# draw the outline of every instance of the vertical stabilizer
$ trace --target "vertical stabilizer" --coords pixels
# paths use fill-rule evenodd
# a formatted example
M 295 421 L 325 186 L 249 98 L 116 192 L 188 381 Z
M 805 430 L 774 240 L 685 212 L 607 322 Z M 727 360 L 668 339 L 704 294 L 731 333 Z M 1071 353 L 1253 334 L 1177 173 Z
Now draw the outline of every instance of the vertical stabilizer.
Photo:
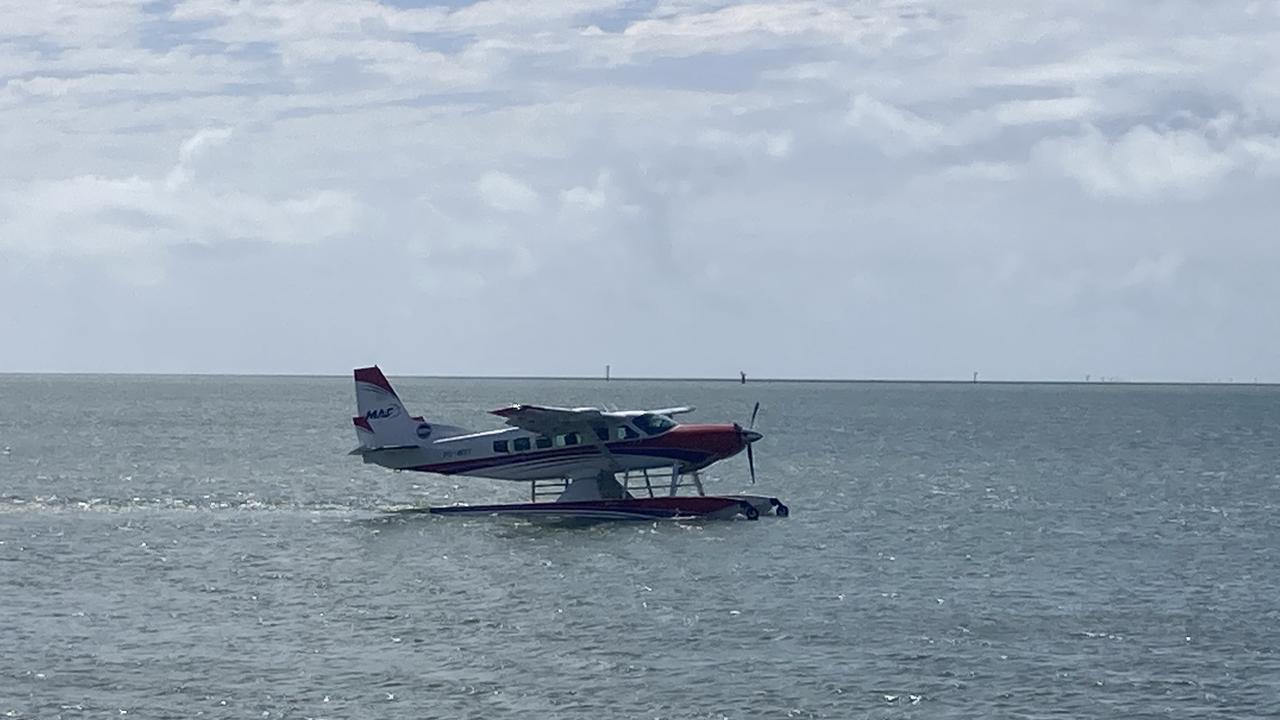
M 471 433 L 467 429 L 441 423 L 429 422 L 422 417 L 411 416 L 385 376 L 377 366 L 354 369 L 357 410 L 358 414 L 352 418 L 356 431 L 359 446 L 352 454 L 379 449 L 403 449 L 423 446 L 434 440 Z
M 431 426 L 419 418 L 411 417 L 385 376 L 377 366 L 355 369 L 354 374 L 358 415 L 352 418 L 360 446 L 367 448 L 416 446 L 431 435 Z

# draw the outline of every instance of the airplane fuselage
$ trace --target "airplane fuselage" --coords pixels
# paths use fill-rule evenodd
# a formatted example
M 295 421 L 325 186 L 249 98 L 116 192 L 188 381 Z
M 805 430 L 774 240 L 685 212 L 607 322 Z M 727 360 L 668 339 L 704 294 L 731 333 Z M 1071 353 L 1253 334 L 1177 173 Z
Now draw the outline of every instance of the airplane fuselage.
M 740 427 L 732 424 L 679 424 L 652 435 L 628 424 L 590 428 L 548 436 L 535 434 L 518 428 L 507 428 L 424 441 L 415 447 L 368 452 L 364 461 L 396 469 L 517 481 L 527 481 L 592 476 L 602 472 L 614 473 L 646 469 L 676 469 L 681 473 L 695 471 L 741 452 L 749 440 Z

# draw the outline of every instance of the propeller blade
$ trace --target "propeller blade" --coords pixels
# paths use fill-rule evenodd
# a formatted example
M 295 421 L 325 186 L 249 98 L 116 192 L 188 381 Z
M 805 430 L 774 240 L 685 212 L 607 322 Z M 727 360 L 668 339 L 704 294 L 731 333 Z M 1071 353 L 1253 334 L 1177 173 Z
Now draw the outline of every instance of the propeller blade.
M 754 456 L 752 446 L 752 444 L 747 444 L 747 454 L 750 472 L 751 484 L 754 485 L 756 481 L 756 476 L 754 462 Z
M 759 409 L 760 409 L 760 403 L 756 402 L 754 406 L 753 411 L 751 415 L 749 426 L 750 429 L 754 429 L 754 427 Z

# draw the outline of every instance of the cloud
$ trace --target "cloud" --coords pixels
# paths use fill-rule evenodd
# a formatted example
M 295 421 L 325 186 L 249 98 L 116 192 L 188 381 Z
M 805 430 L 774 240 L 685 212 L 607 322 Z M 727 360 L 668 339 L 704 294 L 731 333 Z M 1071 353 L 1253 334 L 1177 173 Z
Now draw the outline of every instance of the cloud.
M 1280 135 L 1256 135 L 1239 138 L 1231 148 L 1238 164 L 1248 166 L 1254 166 L 1259 177 L 1264 178 L 1274 178 L 1280 176 Z
M 507 212 L 522 212 L 527 213 L 536 211 L 540 205 L 538 193 L 524 183 L 510 175 L 496 171 L 491 171 L 484 174 L 477 183 L 477 191 L 486 203 L 494 209 Z
M 635 41 L 638 48 L 675 52 L 696 47 L 703 52 L 710 50 L 728 51 L 750 46 L 772 46 L 812 42 L 815 36 L 833 42 L 856 37 L 868 23 L 840 4 L 801 1 L 781 3 L 760 2 L 719 6 L 704 11 L 672 12 L 664 16 L 635 22 L 625 29 L 623 37 Z
M 1177 130 L 1161 132 L 1145 126 L 1140 126 L 1111 141 L 1094 127 L 1078 137 L 1050 139 L 1039 144 L 1036 151 L 1042 161 L 1081 183 L 1086 189 L 1096 194 L 1138 199 L 1157 197 L 1166 192 L 1193 194 L 1203 193 L 1231 171 L 1234 164 L 1229 157 L 1214 149 L 1202 135 L 1189 131 Z
M 301 245 L 352 231 L 359 212 L 358 204 L 344 192 L 326 190 L 275 198 L 235 189 L 219 189 L 196 181 L 195 166 L 212 148 L 227 142 L 233 132 L 227 128 L 202 128 L 179 146 L 177 163 L 160 177 L 82 175 L 9 186 L 0 193 L 0 253 L 14 253 L 31 258 L 49 258 L 105 260 L 123 269 L 136 260 L 159 268 L 161 255 L 177 246 L 252 241 Z M 158 269 L 147 272 L 148 282 L 157 282 Z
M 854 99 L 845 120 L 855 129 L 875 143 L 888 154 L 894 155 L 915 150 L 928 150 L 953 141 L 948 134 L 948 129 L 942 124 L 928 120 L 914 113 L 891 105 L 864 94 L 858 94 Z
M 211 147 L 223 144 L 232 136 L 232 128 L 205 128 L 200 130 L 180 146 L 178 157 L 178 162 L 170 172 L 166 181 L 166 188 L 171 191 L 175 190 L 190 181 L 194 163 L 198 160 L 201 154 L 205 152 Z
M 773 158 L 784 158 L 790 153 L 794 139 L 791 133 L 786 131 L 773 133 L 764 131 L 737 133 L 720 129 L 708 129 L 699 134 L 699 142 L 708 148 L 717 149 L 727 149 L 743 155 L 761 154 Z
M 590 188 L 583 186 L 575 186 L 562 191 L 559 196 L 563 207 L 570 210 L 596 211 L 604 208 L 609 200 L 609 192 L 610 180 L 608 173 L 602 172 L 597 178 L 594 186 Z
M 977 111 L 949 112 L 938 118 L 929 118 L 865 94 L 858 94 L 853 99 L 845 119 L 858 135 L 871 142 L 888 156 L 895 157 L 918 152 L 929 152 L 979 143 L 999 134 L 999 124 L 1016 124 L 1007 121 L 1009 113 L 1001 119 L 998 107 L 995 112 Z
M 1180 196 L 1198 196 L 1213 191 L 1232 172 L 1269 173 L 1276 158 L 1277 139 L 1273 136 L 1234 137 L 1225 143 L 1213 139 L 1207 130 L 1168 129 L 1160 130 L 1145 126 L 1136 127 L 1111 140 L 1091 125 L 1079 136 L 1043 140 L 1034 149 L 1035 156 L 1047 166 L 1076 180 L 1093 194 L 1136 200 L 1149 200 L 1169 194 Z
M 1280 35 L 1273 2 L 1239 8 L 1176 0 L 1160 5 L 1048 1 L 1014 11 L 975 0 L 735 2 L 584 0 L 531 9 L 508 0 L 413 7 L 395 2 L 181 0 L 175 3 L 18 4 L 9 9 L 1 52 L 0 267 L 6 268 L 0 302 L 21 303 L 37 278 L 69 273 L 142 338 L 164 307 L 237 329 L 232 343 L 173 327 L 174 343 L 237 370 L 237 346 L 272 347 L 280 327 L 306 328 L 327 346 L 292 337 L 293 356 L 329 370 L 353 353 L 350 325 L 401 339 L 412 372 L 556 372 L 649 342 L 681 352 L 647 354 L 638 373 L 713 374 L 753 357 L 752 374 L 951 376 L 957 366 L 1024 376 L 1107 374 L 1195 374 L 1225 361 L 1200 347 L 1242 347 L 1230 360 L 1243 366 L 1280 353 L 1280 343 L 1224 328 L 1216 319 L 1233 312 L 1280 312 L 1275 283 L 1258 272 L 1276 261 L 1274 195 L 1280 188 Z M 77 354 L 70 334 L 1 361 L 36 370 Z M 396 302 L 371 315 L 348 301 L 351 283 L 389 288 Z M 431 340 L 402 333 L 424 304 L 436 310 Z M 137 367 L 157 356 L 140 339 L 136 356 L 121 347 L 112 367 Z M 477 338 L 474 317 L 508 317 L 501 331 Z M 517 359 L 505 348 L 512 342 L 539 349 Z M 538 323 L 511 316 L 512 308 L 536 310 Z M 38 327 L 61 328 L 55 307 Z M 1115 318 L 1137 319 L 1108 335 Z M 32 333 L 36 317 L 9 330 Z M 985 335 L 973 317 L 1003 331 Z M 456 347 L 456 359 L 425 350 Z
M 1152 285 L 1167 286 L 1174 282 L 1185 261 L 1185 255 L 1179 251 L 1170 251 L 1155 257 L 1145 257 L 1138 260 L 1129 271 L 1122 276 L 1118 283 L 1120 288 L 1132 288 Z
M 1016 180 L 1022 176 L 1023 172 L 1021 168 L 1009 163 L 978 161 L 954 166 L 943 171 L 942 177 L 960 181 L 969 181 L 1010 182 Z
M 1089 98 L 1076 96 L 1070 97 L 1007 101 L 996 106 L 993 111 L 997 122 L 1006 125 L 1022 125 L 1038 123 L 1055 123 L 1085 119 L 1096 109 L 1096 102 Z

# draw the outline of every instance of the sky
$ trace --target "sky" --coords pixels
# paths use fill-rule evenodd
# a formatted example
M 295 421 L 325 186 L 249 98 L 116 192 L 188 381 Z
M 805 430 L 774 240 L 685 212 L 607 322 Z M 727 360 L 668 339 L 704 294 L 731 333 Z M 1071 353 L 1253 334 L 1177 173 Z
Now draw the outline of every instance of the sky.
M 1127 380 L 1280 380 L 1280 1 L 1127 0 L 775 2 L 570 0 L 566 2 L 248 1 L 0 0 L 0 372 L 342 373 L 374 362 L 393 375 L 601 375 L 607 363 L 615 376 L 853 378 Z

